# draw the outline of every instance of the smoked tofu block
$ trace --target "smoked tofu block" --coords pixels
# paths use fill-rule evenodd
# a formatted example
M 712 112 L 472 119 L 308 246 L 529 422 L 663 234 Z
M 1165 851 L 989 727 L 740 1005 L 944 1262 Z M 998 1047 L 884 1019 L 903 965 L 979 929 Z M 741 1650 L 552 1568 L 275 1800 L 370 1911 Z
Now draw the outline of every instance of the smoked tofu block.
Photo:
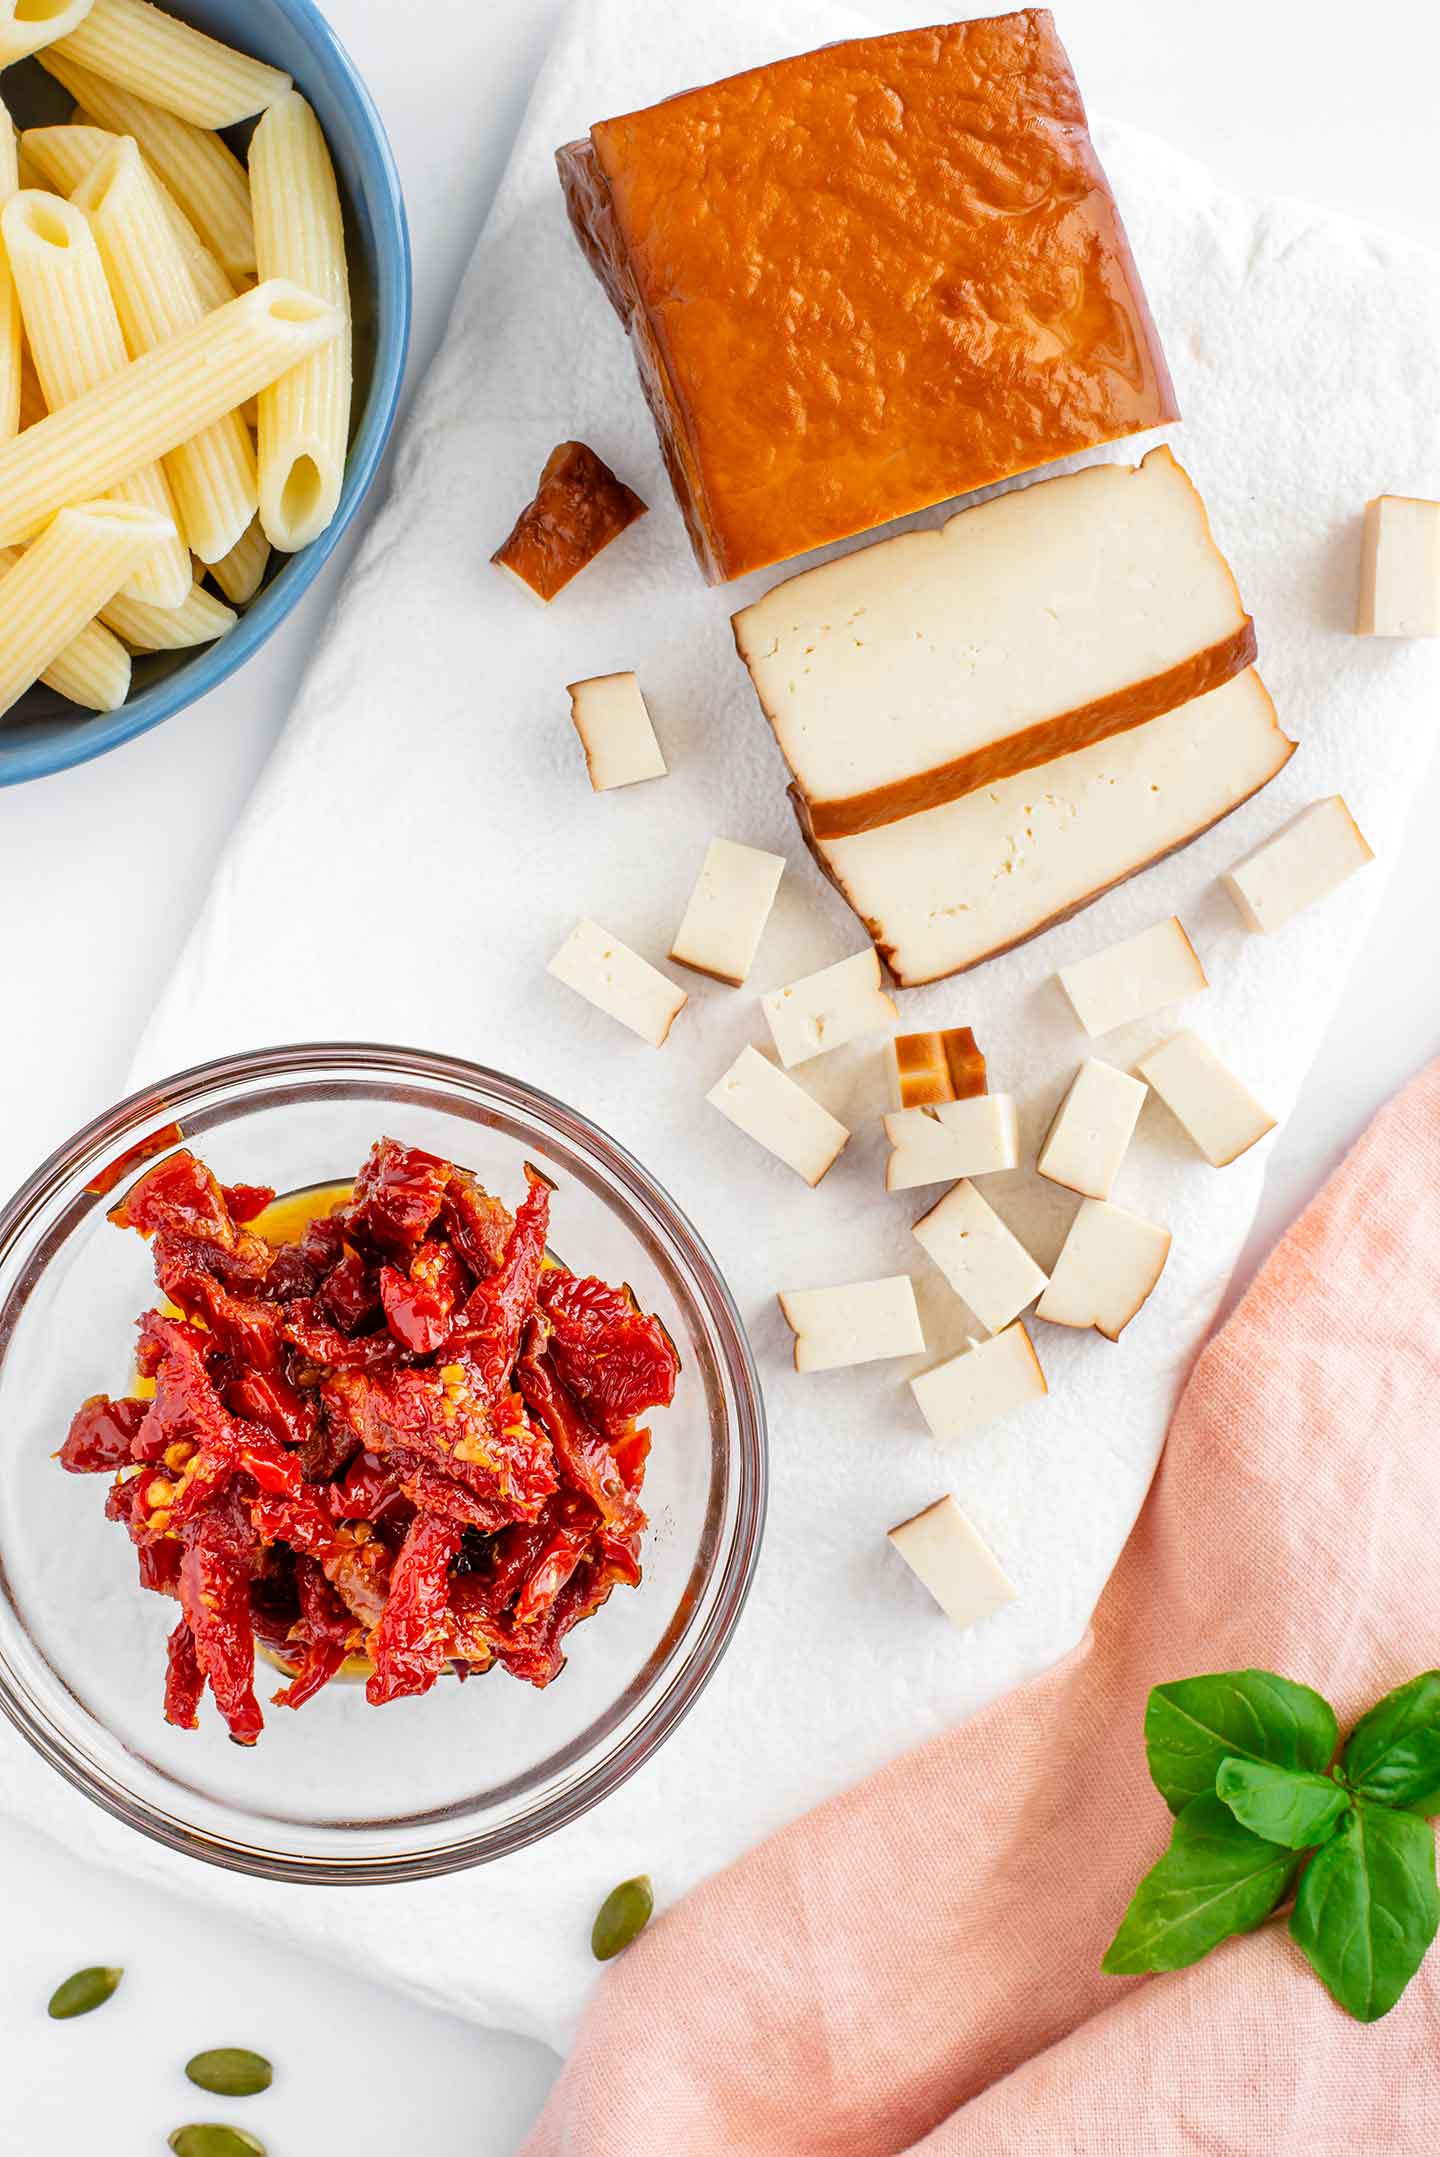
M 1046 1288 L 1047 1276 L 969 1180 L 962 1181 L 913 1226 L 915 1238 L 988 1333 L 1000 1333 Z
M 1046 1288 L 1036 1308 L 1036 1317 L 1071 1328 L 1094 1328 L 1114 1343 L 1142 1307 L 1160 1279 L 1173 1241 L 1169 1231 L 1102 1200 L 1086 1199 L 1077 1213 Z
M 1137 1067 L 1213 1168 L 1227 1166 L 1275 1128 L 1276 1121 L 1199 1036 L 1185 1029 L 1141 1058 Z
M 893 1150 L 886 1164 L 885 1190 L 892 1192 L 1016 1168 L 1019 1156 L 1018 1118 L 1013 1098 L 1002 1094 L 988 1094 L 927 1109 L 909 1109 L 884 1116 L 884 1128 Z
M 911 1380 L 911 1390 L 934 1438 L 944 1444 L 1013 1412 L 1049 1391 L 1041 1365 L 1023 1324 L 1016 1322 L 987 1341 L 971 1343 L 967 1350 Z
M 665 776 L 667 769 L 636 674 L 623 672 L 568 684 L 572 722 L 584 750 L 590 783 L 594 791 L 605 791 Z
M 702 869 L 669 954 L 672 961 L 736 988 L 742 986 L 753 962 L 785 868 L 785 858 L 718 837 L 710 842 Z
M 903 1109 L 931 1106 L 984 1094 L 987 1089 L 986 1060 L 970 1027 L 898 1035 L 891 1046 L 899 1105 Z
M 1038 1174 L 1089 1198 L 1108 1200 L 1146 1097 L 1146 1084 L 1098 1059 L 1090 1059 L 1081 1067 L 1058 1110 L 1037 1161 Z
M 794 1360 L 797 1372 L 817 1372 L 924 1352 L 925 1343 L 910 1276 L 902 1275 L 831 1288 L 783 1292 L 777 1297 L 782 1313 L 795 1334 Z
M 947 1495 L 917 1515 L 888 1531 L 889 1540 L 942 1610 L 958 1627 L 965 1629 L 990 1616 L 1014 1600 L 1017 1592 L 989 1549 L 952 1497 Z
M 1340 795 L 1314 802 L 1235 865 L 1222 881 L 1248 928 L 1261 933 L 1275 933 L 1309 905 L 1328 896 L 1375 857 Z
M 534 498 L 522 511 L 509 535 L 490 559 L 531 596 L 546 604 L 635 520 L 646 513 L 647 506 L 584 442 L 568 441 L 557 446 L 543 468 Z
M 1248 799 L 1281 770 L 1296 746 L 1281 731 L 1268 695 L 1252 669 L 1208 696 L 1141 727 L 945 806 L 850 839 L 813 843 L 816 861 L 870 931 L 895 982 L 908 988 L 968 969 L 1028 939 L 1089 904 L 1110 888 L 1189 842 Z
M 665 1044 L 673 1021 L 688 1000 L 685 992 L 593 921 L 583 918 L 546 967 L 550 974 L 656 1048 Z
M 871 1033 L 892 1027 L 898 1019 L 897 1007 L 882 987 L 879 959 L 871 948 L 763 997 L 761 1006 L 783 1064 L 788 1068 Z
M 1159 448 L 1136 467 L 1108 463 L 1030 485 L 955 514 L 941 528 L 903 533 L 796 575 L 733 617 L 737 645 L 791 772 L 803 824 L 822 841 L 863 833 L 953 800 L 1143 723 L 1220 686 L 1254 662 L 1257 642 L 1232 574 L 1212 537 L 1203 501 L 1168 449 Z
M 1172 916 L 1135 936 L 1058 971 L 1058 982 L 1085 1031 L 1092 1037 L 1101 1036 L 1156 1011 L 1178 1003 L 1209 986 L 1204 970 L 1178 917 Z
M 1087 133 L 1084 106 L 1048 11 L 1028 10 L 983 20 L 854 40 L 769 64 L 601 123 L 556 154 L 570 218 L 585 254 L 625 326 L 695 553 L 708 579 L 721 582 L 1057 459 L 1178 417 L 1172 387 L 1116 207 Z
M 812 1187 L 818 1184 L 848 1142 L 850 1132 L 795 1082 L 752 1046 L 747 1046 L 705 1098 L 727 1119 L 796 1172 Z
M 1440 502 L 1384 495 L 1366 505 L 1363 543 L 1361 588 L 1356 627 L 1357 634 L 1388 637 L 1440 637 Z

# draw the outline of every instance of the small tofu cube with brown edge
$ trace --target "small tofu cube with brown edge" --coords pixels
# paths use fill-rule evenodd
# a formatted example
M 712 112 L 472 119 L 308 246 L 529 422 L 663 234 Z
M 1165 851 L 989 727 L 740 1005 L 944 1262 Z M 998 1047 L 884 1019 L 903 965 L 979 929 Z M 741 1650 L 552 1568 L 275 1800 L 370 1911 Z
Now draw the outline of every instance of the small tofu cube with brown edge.
M 1046 1395 L 1048 1387 L 1040 1362 L 1023 1324 L 1018 1321 L 988 1340 L 970 1343 L 968 1349 L 910 1380 L 911 1390 L 934 1439 L 943 1443 L 958 1439 Z
M 898 1014 L 895 1002 L 882 988 L 879 957 L 872 947 L 763 997 L 761 1006 L 783 1064 L 788 1068 L 869 1034 L 895 1025 Z
M 1213 1168 L 1231 1164 L 1276 1127 L 1276 1120 L 1194 1031 L 1182 1030 L 1140 1059 L 1138 1069 Z
M 686 992 L 593 921 L 583 918 L 546 966 L 549 973 L 602 1012 L 620 1022 L 656 1049 L 664 1045 L 675 1017 L 688 1001 Z
M 1001 1332 L 1046 1288 L 1047 1276 L 969 1180 L 961 1181 L 913 1225 L 913 1234 L 951 1286 L 990 1334 Z
M 924 1352 L 925 1343 L 910 1276 L 901 1275 L 835 1287 L 781 1292 L 777 1298 L 783 1315 L 795 1335 L 794 1359 L 797 1372 L 819 1372 Z
M 625 787 L 667 775 L 667 767 L 635 672 L 621 672 L 568 684 L 572 722 L 584 750 L 590 784 L 595 792 Z
M 1173 1242 L 1169 1231 L 1104 1200 L 1086 1199 L 1075 1217 L 1048 1284 L 1036 1307 L 1036 1316 L 1053 1323 L 1077 1329 L 1093 1328 L 1114 1343 L 1140 1310 L 1159 1281 Z
M 984 1094 L 987 1089 L 986 1060 L 970 1027 L 897 1035 L 892 1045 L 898 1099 L 901 1109 L 927 1107 Z
M 1366 504 L 1360 592 L 1356 634 L 1391 638 L 1440 637 L 1440 501 L 1383 495 Z
M 1059 970 L 1058 982 L 1086 1033 L 1095 1038 L 1178 1002 L 1208 987 L 1207 978 L 1189 937 L 1174 915 L 1147 930 Z
M 737 989 L 744 984 L 755 958 L 785 867 L 784 857 L 718 837 L 710 841 L 705 860 L 670 951 L 672 961 Z
M 949 1494 L 887 1532 L 889 1541 L 954 1625 L 964 1630 L 995 1613 L 1016 1599 L 1017 1591 L 982 1538 Z
M 1013 1098 L 1005 1094 L 987 1094 L 942 1104 L 934 1109 L 909 1109 L 885 1115 L 884 1128 L 893 1150 L 886 1164 L 885 1190 L 895 1192 L 938 1182 L 1001 1172 L 1017 1167 L 1019 1156 L 1018 1114 Z
M 752 1046 L 747 1046 L 705 1098 L 739 1129 L 814 1186 L 823 1178 L 848 1142 L 851 1133 L 795 1081 Z
M 1317 800 L 1243 858 L 1223 878 L 1224 886 L 1248 928 L 1259 933 L 1274 934 L 1308 906 L 1330 895 L 1353 874 L 1373 860 L 1373 853 L 1341 796 L 1337 795 Z
M 1038 1174 L 1086 1197 L 1108 1200 L 1146 1097 L 1145 1083 L 1094 1057 L 1080 1068 L 1057 1111 L 1037 1161 Z
M 510 534 L 491 557 L 493 564 L 516 580 L 527 592 L 544 603 L 551 601 L 577 574 L 646 510 L 647 506 L 586 443 L 567 440 L 552 451 L 542 471 L 534 498 L 521 512 Z

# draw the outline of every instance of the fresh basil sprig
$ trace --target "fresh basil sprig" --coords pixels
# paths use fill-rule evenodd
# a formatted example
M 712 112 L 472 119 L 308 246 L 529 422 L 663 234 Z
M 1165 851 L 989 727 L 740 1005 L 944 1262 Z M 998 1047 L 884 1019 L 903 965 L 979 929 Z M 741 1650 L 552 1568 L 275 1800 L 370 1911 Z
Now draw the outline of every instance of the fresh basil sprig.
M 1428 1671 L 1378 1701 L 1357 1724 L 1336 1761 L 1339 1732 L 1334 1712 L 1317 1692 L 1271 1672 L 1245 1670 L 1190 1678 L 1153 1689 L 1146 1707 L 1145 1738 L 1151 1777 L 1175 1816 L 1170 1848 L 1140 1883 L 1101 1965 L 1110 1974 L 1177 1970 L 1199 1960 L 1224 1940 L 1256 1929 L 1295 1891 L 1289 1933 L 1339 2004 L 1359 2020 L 1370 2022 L 1389 2012 L 1415 1974 L 1440 1926 L 1434 1831 L 1425 1814 L 1440 1811 L 1440 1671 Z

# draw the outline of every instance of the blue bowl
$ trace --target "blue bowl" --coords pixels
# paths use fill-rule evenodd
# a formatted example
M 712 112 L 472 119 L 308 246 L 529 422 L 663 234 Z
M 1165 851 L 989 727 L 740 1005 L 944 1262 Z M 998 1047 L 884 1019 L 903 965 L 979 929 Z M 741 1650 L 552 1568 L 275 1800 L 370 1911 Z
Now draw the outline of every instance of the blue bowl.
M 226 680 L 266 641 L 312 583 L 358 509 L 374 477 L 394 422 L 411 324 L 411 271 L 408 232 L 399 177 L 379 115 L 349 57 L 312 0 L 162 0 L 168 11 L 290 73 L 317 113 L 333 154 L 346 222 L 355 340 L 355 393 L 351 445 L 339 509 L 326 533 L 294 556 L 274 556 L 267 583 L 220 642 L 189 651 L 136 657 L 130 698 L 116 713 L 89 715 L 38 684 L 0 720 L 0 786 L 40 777 L 95 758 L 165 721 Z M 18 126 L 56 124 L 69 116 L 70 100 L 33 60 L 6 72 L 4 98 Z

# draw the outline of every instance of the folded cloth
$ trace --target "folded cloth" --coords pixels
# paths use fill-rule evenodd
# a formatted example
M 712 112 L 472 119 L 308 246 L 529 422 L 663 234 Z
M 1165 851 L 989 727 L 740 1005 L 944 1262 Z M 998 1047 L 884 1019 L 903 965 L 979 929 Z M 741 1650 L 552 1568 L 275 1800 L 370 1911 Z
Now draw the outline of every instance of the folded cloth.
M 1434 2064 L 1440 2044 L 1440 1952 L 1434 1952 L 1386 2020 L 1364 2027 L 1337 2008 L 1281 1928 L 1271 1925 L 1174 1977 L 1102 1978 L 1099 1959 L 1138 1878 L 1164 1848 L 1169 1817 L 1147 1777 L 1141 1730 L 1148 1687 L 1200 1671 L 1259 1665 L 1316 1685 L 1352 1721 L 1375 1696 L 1436 1661 L 1440 1635 L 1431 1588 L 1440 1470 L 1433 1409 L 1440 1385 L 1440 1062 L 1391 1103 L 1275 1253 L 1186 1386 L 1157 1479 L 1080 1649 L 1044 1677 L 800 1821 L 662 1917 L 624 1956 L 600 1990 L 526 2157 L 876 2157 L 909 2149 L 934 2157 L 1021 2151 L 1104 2157 L 1205 2150 L 1209 2157 L 1433 2153 L 1437 2145 Z
M 579 0 L 551 55 L 396 463 L 395 488 L 352 571 L 289 728 L 226 854 L 137 1060 L 136 1083 L 228 1050 L 320 1038 L 410 1042 L 491 1063 L 572 1102 L 641 1156 L 695 1222 L 734 1290 L 762 1370 L 772 1442 L 771 1505 L 757 1578 L 735 1641 L 701 1701 L 646 1769 L 568 1830 L 466 1878 L 371 1890 L 293 1889 L 194 1866 L 86 1809 L 15 1741 L 0 1750 L 0 1799 L 88 1847 L 458 2011 L 565 2043 L 594 1979 L 588 1921 L 614 1880 L 647 1869 L 677 1895 L 798 1815 L 1072 1650 L 1138 1510 L 1181 1385 L 1213 1317 L 1254 1212 L 1266 1147 L 1216 1175 L 1158 1106 L 1146 1109 L 1115 1195 L 1175 1236 L 1163 1281 L 1120 1346 L 1051 1326 L 1038 1334 L 1051 1397 L 943 1452 L 930 1439 L 903 1385 L 913 1363 L 800 1377 L 775 1292 L 912 1272 L 933 1360 L 961 1348 L 972 1323 L 909 1233 L 934 1192 L 883 1198 L 879 1112 L 892 1104 L 879 1039 L 830 1052 L 797 1075 L 856 1135 L 814 1192 L 718 1116 L 704 1096 L 747 1042 L 769 1043 L 758 995 L 860 948 L 864 932 L 808 862 L 783 792 L 784 770 L 734 647 L 728 616 L 768 579 L 709 590 L 696 573 L 622 330 L 571 236 L 553 151 L 599 118 L 780 54 L 933 14 L 933 0 L 877 0 L 865 17 L 825 0 Z M 963 978 L 903 996 L 905 1026 L 973 1025 L 996 1085 L 1018 1097 L 1027 1164 L 1089 1045 L 1053 982 L 1055 968 L 1178 911 L 1213 981 L 1186 1014 L 1276 1116 L 1285 1116 L 1326 1028 L 1392 862 L 1432 744 L 1436 645 L 1351 636 L 1362 502 L 1379 487 L 1424 494 L 1440 466 L 1440 264 L 1420 248 L 1299 205 L 1238 196 L 1165 143 L 1107 124 L 1096 135 L 1156 314 L 1185 415 L 1174 446 L 1202 489 L 1259 630 L 1263 673 L 1299 750 L 1274 785 L 1212 833 L 1046 936 Z M 581 914 L 661 965 L 712 835 L 785 853 L 788 870 L 745 992 L 686 976 L 691 998 L 659 1055 L 544 973 Z M 545 610 L 487 566 L 559 439 L 585 438 L 653 507 Z M 1216 877 L 1309 798 L 1343 791 L 1378 858 L 1338 894 L 1271 938 L 1246 933 Z M 886 1544 L 884 1530 L 951 1488 L 1018 1586 L 1016 1602 L 964 1637 L 947 1624 Z M 649 696 L 671 776 L 595 797 L 569 720 L 566 682 L 632 667 Z M 1076 1201 L 1027 1169 L 987 1181 L 987 1194 L 1044 1265 L 1057 1253 Z M 1131 1062 L 1175 1023 L 1159 1016 L 1100 1044 L 1109 1061 Z M 347 1704 L 334 1694 L 306 1709 L 305 1743 L 320 1746 Z M 114 1384 L 124 1369 L 97 1345 L 77 1392 Z M 478 1745 L 493 1692 L 466 1690 Z M 130 1592 L 123 1537 L 114 1551 L 115 1592 Z M 226 1744 L 209 1716 L 195 1747 Z M 167 1613 L 155 1603 L 157 1673 Z

